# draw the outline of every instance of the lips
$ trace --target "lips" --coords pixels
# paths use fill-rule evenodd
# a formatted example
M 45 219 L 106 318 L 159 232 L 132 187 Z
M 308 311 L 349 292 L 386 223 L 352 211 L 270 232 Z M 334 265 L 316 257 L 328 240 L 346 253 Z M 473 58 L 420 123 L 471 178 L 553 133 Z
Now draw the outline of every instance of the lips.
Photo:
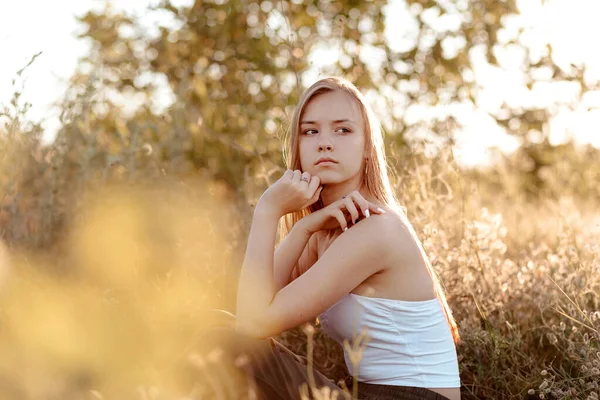
M 326 162 L 337 163 L 337 161 L 332 158 L 327 157 L 323 157 L 319 159 L 318 159 L 315 165 L 319 165 L 321 163 Z

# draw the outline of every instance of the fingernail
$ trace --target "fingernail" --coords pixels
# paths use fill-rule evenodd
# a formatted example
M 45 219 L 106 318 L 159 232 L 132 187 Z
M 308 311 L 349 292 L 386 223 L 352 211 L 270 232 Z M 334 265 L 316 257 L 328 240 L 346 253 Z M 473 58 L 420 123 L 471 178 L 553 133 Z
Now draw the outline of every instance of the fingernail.
M 368 208 L 365 213 L 366 217 L 369 218 L 370 216 L 370 211 Z
M 386 211 L 385 210 L 381 208 L 377 208 L 378 211 L 382 213 L 386 213 Z
M 348 227 L 345 227 L 344 230 L 344 232 L 348 230 Z

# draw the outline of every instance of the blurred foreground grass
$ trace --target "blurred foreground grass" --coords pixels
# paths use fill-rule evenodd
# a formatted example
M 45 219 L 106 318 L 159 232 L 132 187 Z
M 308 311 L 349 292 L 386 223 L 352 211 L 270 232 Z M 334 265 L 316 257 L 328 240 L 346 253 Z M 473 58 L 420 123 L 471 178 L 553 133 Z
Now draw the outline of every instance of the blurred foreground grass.
M 52 251 L 4 250 L 0 294 L 0 398 L 9 399 L 155 398 L 159 399 L 204 398 L 201 391 L 210 387 L 198 367 L 199 331 L 213 323 L 204 312 L 214 306 L 232 311 L 249 208 L 240 211 L 227 192 L 214 183 L 197 179 L 151 185 L 110 185 L 81 194 L 77 211 Z M 406 201 L 408 213 L 444 283 L 462 335 L 459 351 L 464 398 L 587 398 L 598 390 L 600 360 L 599 337 L 600 212 L 571 198 L 516 204 L 498 193 L 496 202 L 486 207 L 476 185 L 448 169 L 444 193 L 432 186 L 431 165 L 424 163 L 411 169 L 399 180 L 398 191 Z M 335 380 L 345 376 L 341 349 L 317 330 L 314 356 L 319 369 Z M 305 355 L 306 337 L 300 328 L 277 337 L 296 352 Z
M 221 231 L 232 223 L 225 204 L 215 204 L 217 197 L 205 195 L 204 190 L 183 190 L 171 189 L 133 190 L 129 188 L 87 194 L 83 212 L 75 218 L 57 258 L 22 252 L 4 256 L 2 266 L 0 350 L 3 356 L 0 362 L 0 397 L 4 399 L 81 398 L 92 390 L 106 398 L 133 398 L 137 391 L 152 387 L 164 396 L 183 395 L 183 387 L 192 390 L 189 358 L 198 345 L 196 338 L 201 330 L 210 324 L 203 312 L 213 307 L 231 308 L 231 298 L 226 298 L 236 280 L 231 243 Z

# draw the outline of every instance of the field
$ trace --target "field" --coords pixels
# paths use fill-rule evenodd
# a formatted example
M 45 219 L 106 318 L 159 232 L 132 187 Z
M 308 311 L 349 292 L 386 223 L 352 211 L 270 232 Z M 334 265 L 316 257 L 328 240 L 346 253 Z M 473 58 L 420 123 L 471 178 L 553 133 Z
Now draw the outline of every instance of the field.
M 570 140 L 551 140 L 551 131 L 580 132 L 596 137 L 600 118 L 600 74 L 594 30 L 597 2 L 389 0 L 351 1 L 212 0 L 186 1 L 149 1 L 143 16 L 109 5 L 77 16 L 78 38 L 91 46 L 68 80 L 65 95 L 56 101 L 58 125 L 54 139 L 45 141 L 46 127 L 32 119 L 26 99 L 28 66 L 44 60 L 44 48 L 13 76 L 0 78 L 13 81 L 14 97 L 0 107 L 0 400 L 190 400 L 222 398 L 253 398 L 238 381 L 240 370 L 224 364 L 220 350 L 206 347 L 201 332 L 218 323 L 210 309 L 235 310 L 237 283 L 256 200 L 284 171 L 282 139 L 303 91 L 322 76 L 345 76 L 364 94 L 381 123 L 394 188 L 443 285 L 461 335 L 458 351 L 463 399 L 598 399 L 600 376 L 600 149 Z M 336 381 L 346 376 L 342 348 L 323 334 L 316 320 L 275 337 L 297 354 L 308 356 L 320 371 Z M 491 167 L 461 167 L 455 139 L 469 129 L 477 143 L 494 143 L 493 129 L 517 141 L 515 153 L 497 154 Z M 73 15 L 63 3 L 54 5 L 58 13 Z
M 234 309 L 236 282 L 252 211 L 251 204 L 242 202 L 222 184 L 198 174 L 155 173 L 149 168 L 128 169 L 120 164 L 103 169 L 68 168 L 68 153 L 57 148 L 43 149 L 26 135 L 3 135 L 2 140 L 2 208 L 0 212 L 1 235 L 5 238 L 1 279 L 0 390 L 3 399 L 84 398 L 196 399 L 211 387 L 219 353 L 202 358 L 198 338 L 202 329 L 214 323 L 204 313 L 211 308 Z M 444 286 L 463 339 L 458 347 L 463 398 L 517 398 L 596 399 L 600 377 L 600 273 L 600 216 L 595 195 L 578 196 L 579 186 L 562 185 L 563 194 L 556 196 L 550 187 L 535 197 L 523 190 L 509 168 L 468 172 L 457 168 L 449 152 L 430 159 L 415 151 L 400 155 L 403 167 L 395 172 L 396 189 Z M 341 348 L 315 328 L 313 356 L 318 369 L 334 380 L 345 377 Z M 306 330 L 299 327 L 276 338 L 299 354 L 306 354 Z

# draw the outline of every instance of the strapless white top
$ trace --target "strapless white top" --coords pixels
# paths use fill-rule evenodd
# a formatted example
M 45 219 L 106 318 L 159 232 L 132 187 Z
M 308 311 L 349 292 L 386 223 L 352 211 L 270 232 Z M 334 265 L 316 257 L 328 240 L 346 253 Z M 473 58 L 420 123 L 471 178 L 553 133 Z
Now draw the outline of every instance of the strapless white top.
M 327 335 L 343 346 L 346 365 L 349 371 L 358 381 L 366 383 L 431 388 L 449 388 L 460 387 L 460 381 L 456 349 L 448 322 L 441 303 L 438 298 L 424 301 L 407 301 L 368 297 L 349 293 L 319 316 L 319 322 Z M 344 339 L 348 339 L 350 344 L 362 331 L 365 335 L 363 342 L 364 350 L 357 369 L 352 365 L 349 350 L 344 344 Z

